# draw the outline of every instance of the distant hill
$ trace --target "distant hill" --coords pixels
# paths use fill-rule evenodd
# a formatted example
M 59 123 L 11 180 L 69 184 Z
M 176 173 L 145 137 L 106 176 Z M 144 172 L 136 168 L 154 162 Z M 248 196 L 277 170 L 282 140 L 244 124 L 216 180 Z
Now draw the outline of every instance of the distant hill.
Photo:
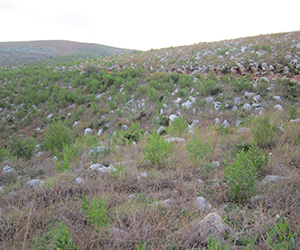
M 57 40 L 42 40 L 40 41 L 34 41 L 12 42 L 0 42 L 0 66 L 24 63 L 58 57 L 63 56 L 68 56 L 72 55 L 74 59 L 82 59 L 82 55 L 86 55 L 86 58 L 91 58 L 97 56 L 107 56 L 120 53 L 131 52 L 132 50 L 107 46 L 98 44 L 86 43 L 75 42 L 71 41 Z

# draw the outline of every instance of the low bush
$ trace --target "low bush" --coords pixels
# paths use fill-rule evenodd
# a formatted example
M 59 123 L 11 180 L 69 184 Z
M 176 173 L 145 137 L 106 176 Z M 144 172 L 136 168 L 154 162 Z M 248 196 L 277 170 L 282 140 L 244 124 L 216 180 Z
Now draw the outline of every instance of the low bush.
M 167 165 L 169 156 L 170 156 L 173 151 L 173 144 L 174 143 L 165 141 L 165 139 L 160 136 L 154 128 L 152 135 L 149 135 L 145 143 L 146 144 L 143 153 L 144 158 L 145 162 L 159 167 L 164 167 Z
M 19 159 L 21 158 L 26 160 L 27 161 L 31 159 L 36 151 L 36 144 L 37 144 L 35 139 L 31 137 L 23 138 L 22 139 L 22 135 L 18 135 L 17 137 L 13 138 L 13 139 L 9 145 L 10 152 L 11 154 Z
M 196 134 L 196 137 L 193 138 L 188 141 L 186 145 L 187 155 L 187 156 L 192 163 L 197 164 L 199 163 L 199 161 L 205 162 L 210 160 L 210 154 L 212 151 L 210 140 L 206 143 L 201 139 L 199 134 Z
M 228 187 L 228 194 L 231 199 L 240 202 L 246 201 L 248 199 L 256 193 L 256 187 L 255 182 L 257 174 L 256 169 L 253 163 L 243 149 L 236 154 L 236 158 L 234 162 L 230 165 L 226 165 L 224 171 L 224 177 L 227 183 Z
M 74 142 L 75 138 L 71 129 L 66 126 L 62 121 L 53 121 L 53 123 L 45 129 L 44 143 L 45 149 L 50 150 L 52 155 L 56 155 L 62 151 L 64 146 L 68 144 L 70 144 Z
M 273 139 L 275 134 L 276 128 L 275 126 L 272 126 L 270 122 L 268 117 L 258 117 L 255 122 L 254 129 L 252 130 L 254 137 L 255 141 L 257 142 L 259 146 L 265 147 L 272 142 Z
M 168 131 L 170 135 L 180 137 L 187 137 L 189 133 L 188 132 L 188 123 L 184 120 L 182 116 L 179 117 L 173 120 L 168 128 Z

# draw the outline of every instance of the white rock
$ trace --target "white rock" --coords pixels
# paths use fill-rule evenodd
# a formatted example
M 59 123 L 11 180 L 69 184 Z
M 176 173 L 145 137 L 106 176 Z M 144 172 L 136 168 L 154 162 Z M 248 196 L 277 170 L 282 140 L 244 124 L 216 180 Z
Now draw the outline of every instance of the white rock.
M 87 127 L 84 131 L 84 135 L 86 135 L 90 133 L 92 133 L 92 129 L 88 128 Z
M 189 99 L 188 101 L 187 101 L 183 103 L 182 104 L 182 108 L 186 108 L 187 109 L 191 108 L 192 104 Z
M 261 66 L 264 71 L 267 71 L 268 69 L 268 65 L 265 61 L 264 64 L 263 62 Z
M 291 118 L 290 123 L 293 123 L 300 122 L 300 118 L 296 118 L 298 119 L 292 119 Z
M 273 99 L 279 101 L 281 100 L 281 97 L 279 96 L 273 96 Z
M 251 105 L 249 103 L 245 103 L 243 107 L 243 110 L 247 111 L 251 111 Z
M 98 163 L 97 164 L 93 164 L 88 168 L 91 170 L 95 170 L 100 167 L 104 167 L 104 166 Z
M 157 130 L 157 134 L 158 132 L 159 134 L 163 132 L 164 131 L 166 131 L 166 128 L 162 126 Z
M 77 179 L 76 177 L 76 183 L 79 184 L 84 183 L 84 180 L 82 178 L 78 177 Z
M 0 186 L 0 191 L 1 193 L 4 189 L 4 186 Z
M 97 136 L 100 136 L 102 133 L 102 129 L 101 129 L 97 132 Z
M 250 92 L 245 92 L 244 97 L 247 98 L 251 98 L 256 95 L 254 94 L 256 93 Z
M 243 122 L 239 120 L 236 122 L 236 126 L 238 126 Z
M 202 211 L 210 211 L 212 208 L 212 206 L 208 203 L 204 197 L 198 197 L 195 202 L 195 204 L 197 208 L 198 209 Z
M 79 121 L 74 121 L 73 126 L 77 126 L 79 123 Z
M 173 114 L 169 116 L 169 119 L 172 123 L 174 120 L 175 119 L 179 118 L 177 117 L 179 116 Z
M 161 201 L 161 206 L 167 208 L 167 209 L 172 207 L 174 205 L 174 201 L 172 199 L 168 199 L 166 200 L 162 202 Z
M 14 169 L 10 167 L 7 165 L 4 167 L 3 168 L 3 172 L 6 173 L 10 173 L 14 172 Z
M 27 181 L 26 184 L 28 186 L 34 187 L 39 186 L 41 186 L 45 184 L 45 181 L 44 181 L 37 179 L 32 179 L 34 180 Z
M 225 120 L 222 125 L 225 129 L 229 127 L 230 127 L 230 125 L 227 120 Z
M 220 167 L 221 165 L 219 161 L 213 161 L 211 164 L 215 167 Z
M 197 126 L 200 122 L 199 120 L 193 120 L 192 125 L 193 127 Z
M 214 99 L 214 97 L 207 97 L 206 99 L 205 97 L 205 102 L 208 103 L 212 102 Z
M 185 142 L 185 139 L 184 138 L 180 138 L 177 137 L 173 138 L 166 138 L 165 141 L 170 142 Z
M 218 125 L 220 123 L 220 119 L 218 118 L 216 118 L 215 121 L 215 125 Z
M 50 119 L 53 115 L 54 114 L 49 114 L 47 117 L 47 119 Z
M 253 98 L 254 102 L 259 103 L 259 100 L 261 96 L 259 95 L 255 95 Z
M 127 125 L 123 125 L 122 128 L 125 132 L 126 131 L 128 130 L 128 126 Z
M 279 111 L 283 110 L 283 109 L 282 105 L 277 104 L 277 105 L 274 106 L 274 109 L 277 109 Z

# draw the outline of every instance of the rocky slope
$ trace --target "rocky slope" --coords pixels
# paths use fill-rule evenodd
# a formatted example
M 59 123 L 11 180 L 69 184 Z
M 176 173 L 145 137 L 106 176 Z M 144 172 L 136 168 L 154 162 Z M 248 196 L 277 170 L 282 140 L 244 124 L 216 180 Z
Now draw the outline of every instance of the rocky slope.
M 65 63 L 60 65 L 17 67 L 3 67 L 0 72 L 1 168 L 0 178 L 1 194 L 0 249 L 52 249 L 56 247 L 63 249 L 148 249 L 182 249 L 199 249 L 211 247 L 219 240 L 224 249 L 265 249 L 300 249 L 299 231 L 300 181 L 299 177 L 300 151 L 299 104 L 300 32 L 267 35 L 141 52 L 133 52 L 85 61 Z M 59 242 L 64 236 L 68 239 L 63 247 Z

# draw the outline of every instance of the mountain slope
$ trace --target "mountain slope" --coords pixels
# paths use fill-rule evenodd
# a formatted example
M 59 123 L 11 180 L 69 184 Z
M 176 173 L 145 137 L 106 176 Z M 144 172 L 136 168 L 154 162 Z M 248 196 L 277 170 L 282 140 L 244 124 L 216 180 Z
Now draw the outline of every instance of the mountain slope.
M 219 239 L 219 249 L 263 249 L 300 249 L 300 122 L 300 32 L 291 32 L 228 40 L 141 52 L 137 51 L 92 59 L 88 61 L 21 65 L 0 68 L 0 202 L 1 206 L 0 235 L 0 249 L 109 249 L 152 249 L 214 249 Z
M 50 58 L 62 56 L 67 56 L 72 55 L 76 61 L 76 56 L 84 55 L 89 58 L 100 56 L 107 56 L 121 53 L 130 52 L 131 50 L 107 46 L 98 44 L 84 43 L 60 40 L 46 40 L 44 41 L 38 41 L 16 42 L 0 42 L 0 66 L 8 65 L 13 64 L 25 63 L 33 61 L 37 61 Z

